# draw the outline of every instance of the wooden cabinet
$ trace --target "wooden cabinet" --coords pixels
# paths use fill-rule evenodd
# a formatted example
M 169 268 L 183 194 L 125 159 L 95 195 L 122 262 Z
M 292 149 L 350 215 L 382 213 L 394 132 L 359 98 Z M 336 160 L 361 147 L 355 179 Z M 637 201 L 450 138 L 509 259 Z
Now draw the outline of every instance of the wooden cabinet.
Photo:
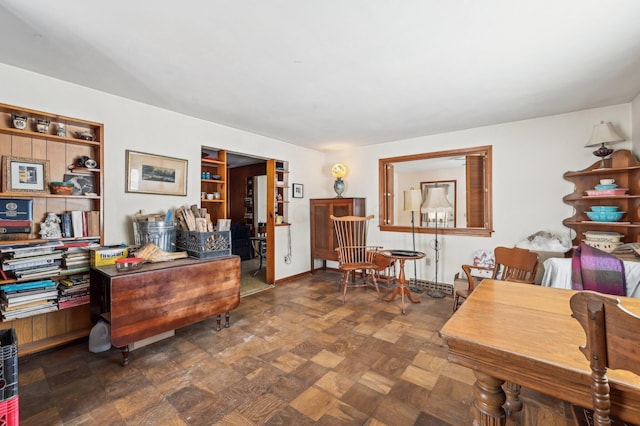
M 337 242 L 332 221 L 331 222 L 330 215 L 339 216 L 365 216 L 365 198 L 330 198 L 326 199 L 310 199 L 310 206 L 311 246 L 311 272 L 313 273 L 315 268 L 314 265 L 316 259 L 323 259 L 323 270 L 326 269 L 326 260 L 338 261 L 338 256 L 335 250 L 337 246 Z
M 228 180 L 226 157 L 226 151 L 222 150 L 214 151 L 204 148 L 202 149 L 201 170 L 201 192 L 205 193 L 205 197 L 201 201 L 201 207 L 206 208 L 211 217 L 212 222 L 216 227 L 218 219 L 227 219 L 227 178 Z M 211 199 L 207 197 L 207 194 L 215 194 L 218 196 Z
M 575 210 L 573 216 L 564 220 L 563 224 L 575 231 L 573 242 L 574 248 L 585 238 L 583 234 L 588 231 L 601 231 L 616 232 L 625 236 L 621 240 L 626 243 L 640 242 L 640 164 L 632 152 L 628 150 L 619 150 L 614 152 L 610 158 L 606 160 L 606 168 L 600 168 L 601 161 L 596 162 L 585 170 L 564 173 L 564 178 L 575 185 L 574 192 L 564 197 L 562 201 L 573 206 Z M 590 220 L 585 212 L 590 211 L 592 206 L 617 206 L 619 210 L 626 212 L 619 222 L 595 222 Z M 587 196 L 586 191 L 593 190 L 600 180 L 610 178 L 615 179 L 615 184 L 620 188 L 628 189 L 625 195 L 597 196 Z
M 77 236 L 52 240 L 42 240 L 39 232 L 41 224 L 49 212 L 59 214 L 71 211 L 99 211 L 99 234 L 90 239 L 103 244 L 103 182 L 104 158 L 103 154 L 104 128 L 102 124 L 40 111 L 0 103 L 0 154 L 8 161 L 12 157 L 28 163 L 29 159 L 48 165 L 48 175 L 44 176 L 44 188 L 39 191 L 30 191 L 20 187 L 19 182 L 9 177 L 9 173 L 3 173 L 3 189 L 0 198 L 31 200 L 33 224 L 30 234 L 0 234 L 0 246 L 4 256 L 11 256 L 13 246 L 34 247 L 55 241 L 68 245 L 89 239 Z M 20 355 L 31 353 L 87 336 L 91 327 L 88 304 L 82 305 L 0 323 L 0 328 L 15 328 L 19 343 Z M 65 174 L 68 180 L 73 179 L 80 182 L 91 183 L 92 189 L 73 195 L 50 194 L 47 182 L 65 181 Z M 64 270 L 37 279 L 50 278 L 56 280 L 69 274 Z M 10 273 L 5 279 L 0 280 L 0 284 L 8 284 L 17 281 Z M 24 128 L 13 121 L 16 116 L 25 123 Z M 92 162 L 76 161 L 83 158 L 94 160 L 96 164 Z

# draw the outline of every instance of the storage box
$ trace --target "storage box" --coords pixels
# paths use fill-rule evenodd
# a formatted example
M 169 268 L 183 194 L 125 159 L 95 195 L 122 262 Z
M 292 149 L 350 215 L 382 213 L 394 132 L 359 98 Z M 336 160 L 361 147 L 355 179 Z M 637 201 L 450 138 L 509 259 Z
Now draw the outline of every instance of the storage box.
M 4 401 L 0 402 L 0 425 L 7 426 L 19 426 L 19 398 L 16 394 L 16 396 Z
M 128 248 L 124 247 L 117 247 L 113 248 L 105 247 L 99 247 L 101 248 L 91 249 L 90 252 L 90 266 L 96 267 L 115 264 L 116 260 L 128 257 Z
M 33 199 L 28 199 L 0 198 L 0 220 L 27 220 L 32 221 L 33 209 Z
M 209 258 L 222 257 L 231 255 L 231 231 L 225 231 L 204 232 L 188 231 L 178 231 L 176 237 L 176 247 L 180 250 L 186 251 L 190 256 L 198 258 Z
M 18 393 L 18 346 L 16 334 L 14 329 L 5 329 L 0 331 L 0 354 L 1 358 L 0 369 L 0 400 L 3 401 L 16 396 Z

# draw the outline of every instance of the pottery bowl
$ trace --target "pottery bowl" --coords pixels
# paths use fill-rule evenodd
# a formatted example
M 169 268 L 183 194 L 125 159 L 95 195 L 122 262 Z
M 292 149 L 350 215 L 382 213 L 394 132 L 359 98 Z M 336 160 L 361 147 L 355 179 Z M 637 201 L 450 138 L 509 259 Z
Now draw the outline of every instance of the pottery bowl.
M 610 185 L 615 183 L 615 179 L 602 179 L 598 182 L 602 185 Z
M 71 195 L 73 191 L 74 185 L 74 183 L 70 182 L 51 182 L 50 185 L 50 191 L 52 194 L 61 195 Z
M 597 212 L 608 212 L 617 211 L 619 207 L 615 206 L 592 206 L 591 209 L 592 211 Z
M 615 222 L 620 220 L 625 212 L 616 211 L 612 211 L 596 212 L 592 211 L 590 212 L 586 212 L 587 216 L 593 221 L 604 222 Z

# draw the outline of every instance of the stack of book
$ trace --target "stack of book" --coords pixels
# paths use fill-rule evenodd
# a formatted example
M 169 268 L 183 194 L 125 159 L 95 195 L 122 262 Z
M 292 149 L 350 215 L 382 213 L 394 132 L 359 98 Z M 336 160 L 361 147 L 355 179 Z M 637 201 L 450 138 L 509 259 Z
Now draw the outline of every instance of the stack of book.
M 8 284 L 0 286 L 0 310 L 3 320 L 8 321 L 40 314 L 58 309 L 57 304 L 58 292 L 55 281 L 45 280 L 21 283 Z
M 59 295 L 58 300 L 58 308 L 63 309 L 84 304 L 89 303 L 89 284 L 90 282 L 88 274 L 76 274 L 60 280 L 58 284 L 58 291 Z
M 10 253 L 8 257 L 4 257 L 1 262 L 2 273 L 5 277 L 7 272 L 13 273 L 17 281 L 26 281 L 55 275 L 59 274 L 64 250 L 59 249 L 60 243 L 52 243 L 36 246 L 28 246 L 20 248 L 12 247 L 7 247 L 0 249 L 0 252 Z

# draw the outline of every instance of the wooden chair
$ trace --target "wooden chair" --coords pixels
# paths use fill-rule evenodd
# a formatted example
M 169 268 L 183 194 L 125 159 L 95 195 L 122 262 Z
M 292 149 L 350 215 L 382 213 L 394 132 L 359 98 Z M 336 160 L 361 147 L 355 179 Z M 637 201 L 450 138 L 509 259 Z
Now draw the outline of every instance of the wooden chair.
M 624 309 L 617 298 L 590 291 L 580 291 L 572 296 L 570 300 L 572 316 L 576 318 L 586 333 L 586 345 L 579 347 L 589 362 L 592 371 L 591 378 L 592 409 L 586 409 L 574 405 L 574 411 L 578 425 L 594 425 L 626 424 L 610 417 L 610 389 L 607 376 L 607 369 L 622 369 L 627 370 L 640 376 L 640 353 L 637 349 L 640 345 L 640 316 L 630 312 Z
M 373 256 L 371 262 L 376 266 L 372 273 L 374 275 L 379 286 L 383 285 L 386 290 L 390 289 L 394 284 L 396 280 L 396 260 L 388 257 L 377 254 L 378 250 L 377 250 L 371 254 Z
M 379 298 L 381 297 L 376 278 L 373 272 L 378 268 L 375 263 L 379 247 L 373 246 L 367 246 L 366 241 L 369 221 L 375 216 L 371 215 L 365 217 L 351 216 L 338 217 L 331 215 L 330 217 L 334 224 L 337 246 L 339 269 L 344 273 L 340 282 L 340 289 L 343 293 L 342 299 L 344 304 L 346 299 L 346 295 L 348 287 L 365 287 L 373 283 Z M 358 283 L 355 279 L 355 273 L 359 273 L 363 283 Z
M 492 274 L 491 279 L 498 279 L 500 280 L 534 284 L 537 270 L 539 263 L 537 253 L 524 249 L 518 248 L 498 247 L 494 249 L 495 267 L 491 268 L 472 265 L 462 265 L 462 269 L 467 277 L 468 283 L 468 289 L 455 291 L 453 309 L 454 313 L 462 303 L 473 291 L 479 279 L 473 275 L 473 270 L 491 270 Z

